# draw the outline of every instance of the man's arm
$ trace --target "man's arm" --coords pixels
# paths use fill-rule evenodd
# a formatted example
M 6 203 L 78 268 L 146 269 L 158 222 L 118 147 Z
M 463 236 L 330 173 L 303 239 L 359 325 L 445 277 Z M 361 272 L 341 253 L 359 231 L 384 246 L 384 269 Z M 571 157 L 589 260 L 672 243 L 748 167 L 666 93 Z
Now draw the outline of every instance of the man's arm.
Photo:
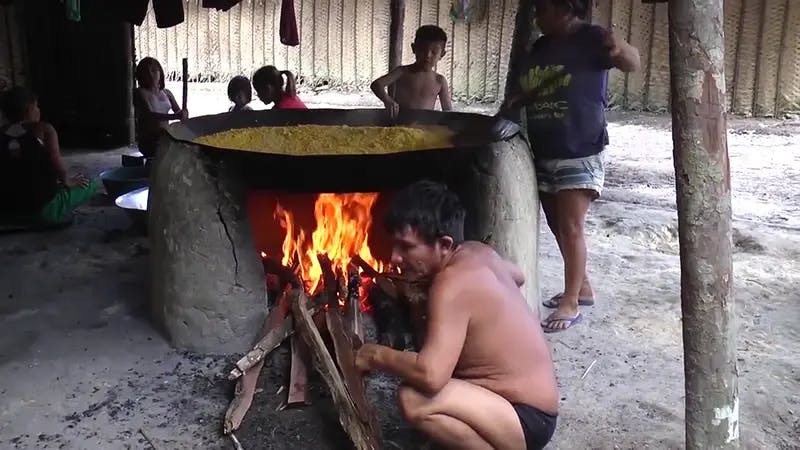
M 442 111 L 450 111 L 453 109 L 452 105 L 452 101 L 451 94 L 448 83 L 445 76 L 439 75 L 441 83 L 440 85 L 441 87 L 439 94 L 439 99 Z
M 509 271 L 515 283 L 518 287 L 522 287 L 525 282 L 525 276 L 519 267 L 515 264 L 509 261 L 505 261 Z
M 425 342 L 420 352 L 400 352 L 387 347 L 367 344 L 359 352 L 359 359 L 366 358 L 367 369 L 377 369 L 395 374 L 416 389 L 433 394 L 440 391 L 450 380 L 459 359 L 465 341 L 470 315 L 470 308 L 459 301 L 457 288 L 463 283 L 453 279 L 436 284 L 431 290 L 429 297 L 427 333 Z M 363 349 L 368 346 L 372 348 Z

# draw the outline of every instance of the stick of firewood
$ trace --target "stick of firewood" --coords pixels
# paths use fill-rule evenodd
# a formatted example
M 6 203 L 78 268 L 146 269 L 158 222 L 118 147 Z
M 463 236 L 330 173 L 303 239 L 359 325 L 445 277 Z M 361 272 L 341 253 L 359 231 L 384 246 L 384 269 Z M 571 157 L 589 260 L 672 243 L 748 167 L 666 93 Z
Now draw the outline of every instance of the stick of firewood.
M 294 322 L 292 317 L 284 314 L 285 316 L 279 326 L 269 329 L 247 354 L 235 363 L 235 368 L 231 370 L 227 379 L 234 380 L 240 377 L 260 362 L 270 353 L 282 344 L 285 339 L 291 336 L 294 332 Z M 312 307 L 312 315 L 321 309 L 321 305 L 315 303 Z M 280 308 L 280 299 L 278 305 L 276 308 Z M 286 305 L 287 311 L 290 306 Z
M 358 255 L 353 256 L 350 263 L 355 265 L 361 269 L 364 275 L 370 278 L 373 278 L 379 275 L 379 272 L 371 266 Z
M 376 439 L 380 439 L 380 429 L 375 420 L 376 416 L 367 399 L 364 379 L 355 366 L 354 349 L 361 346 L 360 339 L 347 332 L 342 321 L 342 317 L 338 312 L 329 310 L 326 314 L 326 321 L 334 346 L 335 356 L 345 384 L 361 421 L 371 430 Z
M 338 295 L 339 285 L 332 267 L 332 262 L 326 254 L 318 254 L 317 258 L 321 268 L 323 284 L 323 292 L 324 292 L 328 303 L 330 307 L 338 308 Z
M 262 358 L 241 376 L 237 381 L 234 393 L 234 397 L 229 406 L 226 412 L 223 423 L 223 434 L 229 434 L 238 429 L 251 405 L 260 372 L 263 366 L 264 362 Z M 275 308 L 269 313 L 262 331 L 262 335 L 269 335 L 271 331 L 281 327 L 282 322 L 286 320 L 290 306 L 288 303 L 288 291 L 284 291 L 277 303 Z
M 265 273 L 275 275 L 280 279 L 281 288 L 288 284 L 294 289 L 299 289 L 302 285 L 298 276 L 295 271 L 288 267 L 284 266 L 270 257 L 261 258 Z
M 380 444 L 373 429 L 361 419 L 349 391 L 330 354 L 307 308 L 308 299 L 302 291 L 293 291 L 292 300 L 293 312 L 300 335 L 308 345 L 313 357 L 314 366 L 322 377 L 331 392 L 334 404 L 338 411 L 341 424 L 350 437 L 357 450 L 379 450 Z
M 362 316 L 360 292 L 361 277 L 356 266 L 348 264 L 347 287 L 347 301 L 345 310 L 345 314 L 347 329 L 360 338 L 363 338 Z
M 310 357 L 307 346 L 303 340 L 295 334 L 290 338 L 291 350 L 291 364 L 289 390 L 287 398 L 287 405 L 304 404 L 308 404 L 307 393 L 307 362 L 310 362 Z

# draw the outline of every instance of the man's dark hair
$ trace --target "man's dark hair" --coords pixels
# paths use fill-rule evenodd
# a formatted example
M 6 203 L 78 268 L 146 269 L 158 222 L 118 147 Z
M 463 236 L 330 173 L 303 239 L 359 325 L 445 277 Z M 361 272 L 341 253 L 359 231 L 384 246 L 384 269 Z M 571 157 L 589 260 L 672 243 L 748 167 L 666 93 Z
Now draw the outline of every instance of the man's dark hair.
M 407 226 L 415 230 L 426 243 L 433 244 L 439 237 L 450 236 L 456 244 L 464 241 L 464 229 L 465 211 L 456 194 L 451 191 L 443 184 L 427 180 L 423 180 L 410 185 L 397 192 L 391 203 L 385 222 L 386 229 L 392 233 L 403 231 Z
M 36 95 L 30 90 L 24 87 L 18 86 L 9 90 L 2 94 L 2 100 L 0 103 L 3 113 L 9 122 L 13 123 L 22 121 L 28 108 L 37 101 Z
M 438 26 L 434 25 L 423 25 L 416 30 L 414 42 L 416 44 L 441 42 L 442 44 L 446 44 L 448 38 L 446 32 Z
M 245 76 L 240 75 L 232 78 L 229 83 L 227 89 L 228 97 L 231 102 L 234 102 L 236 95 L 240 92 L 245 93 L 246 99 L 248 103 L 252 100 L 252 89 L 250 80 Z

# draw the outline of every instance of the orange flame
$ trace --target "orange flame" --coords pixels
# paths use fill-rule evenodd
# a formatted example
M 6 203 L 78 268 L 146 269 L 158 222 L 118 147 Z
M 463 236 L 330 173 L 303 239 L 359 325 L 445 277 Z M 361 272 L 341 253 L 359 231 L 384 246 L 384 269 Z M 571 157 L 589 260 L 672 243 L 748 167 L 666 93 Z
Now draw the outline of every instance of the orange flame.
M 378 193 L 359 193 L 337 194 L 325 193 L 319 195 L 315 203 L 316 228 L 311 234 L 310 243 L 304 230 L 296 228 L 296 223 L 291 212 L 277 204 L 274 215 L 286 233 L 282 245 L 282 265 L 289 267 L 296 263 L 298 273 L 307 286 L 309 292 L 315 294 L 320 287 L 322 271 L 317 258 L 317 254 L 326 254 L 331 261 L 334 271 L 347 275 L 347 268 L 353 255 L 358 255 L 378 271 L 383 271 L 385 265 L 373 257 L 368 245 L 369 231 L 372 220 L 371 210 L 378 197 Z

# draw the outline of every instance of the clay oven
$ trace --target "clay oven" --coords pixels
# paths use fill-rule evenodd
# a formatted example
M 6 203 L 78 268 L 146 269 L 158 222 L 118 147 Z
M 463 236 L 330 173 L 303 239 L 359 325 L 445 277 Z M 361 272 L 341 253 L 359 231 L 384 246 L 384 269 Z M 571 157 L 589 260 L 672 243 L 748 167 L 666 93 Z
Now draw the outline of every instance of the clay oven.
M 234 353 L 253 345 L 267 312 L 267 291 L 262 256 L 269 252 L 281 252 L 280 244 L 287 233 L 274 211 L 276 205 L 292 204 L 295 214 L 313 218 L 314 201 L 322 193 L 369 193 L 378 198 L 371 207 L 370 245 L 377 260 L 388 258 L 386 240 L 381 240 L 382 226 L 381 207 L 394 191 L 418 179 L 440 180 L 458 193 L 467 210 L 466 239 L 487 240 L 503 255 L 516 262 L 526 275 L 525 293 L 533 309 L 538 298 L 537 257 L 538 214 L 535 173 L 530 149 L 517 126 L 502 119 L 470 113 L 417 112 L 389 123 L 382 110 L 292 110 L 248 112 L 199 117 L 170 126 L 160 144 L 160 156 L 152 170 L 149 200 L 149 232 L 151 241 L 152 315 L 175 347 L 206 353 Z M 249 152 L 203 146 L 194 142 L 197 137 L 236 128 L 300 124 L 367 126 L 415 125 L 445 125 L 458 135 L 453 148 L 380 154 L 302 156 Z

